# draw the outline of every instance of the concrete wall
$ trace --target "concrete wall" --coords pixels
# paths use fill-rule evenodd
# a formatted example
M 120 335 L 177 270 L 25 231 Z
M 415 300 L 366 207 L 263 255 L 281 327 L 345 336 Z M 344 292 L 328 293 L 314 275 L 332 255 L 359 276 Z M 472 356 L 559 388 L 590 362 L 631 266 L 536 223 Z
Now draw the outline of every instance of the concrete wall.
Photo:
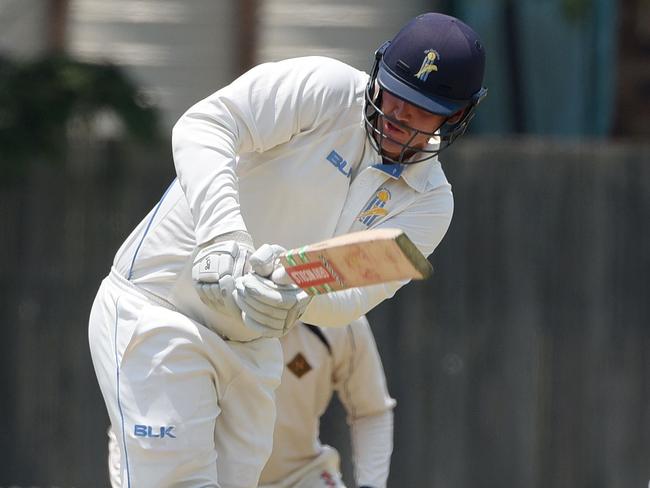
M 43 0 L 5 0 L 0 3 L 0 54 L 9 54 L 21 58 L 28 58 L 42 52 L 46 44 L 45 30 L 46 26 L 46 9 Z
M 230 81 L 233 75 L 232 62 L 237 49 L 232 40 L 235 34 L 234 3 L 226 0 L 140 0 L 136 2 L 129 0 L 72 0 L 70 8 L 69 33 L 69 48 L 71 53 L 84 59 L 97 60 L 107 59 L 127 67 L 136 80 L 145 88 L 152 101 L 163 109 L 165 126 L 168 130 L 182 113 L 194 103 Z
M 88 60 L 108 59 L 125 66 L 146 90 L 152 100 L 163 109 L 165 126 L 168 130 L 188 107 L 231 81 L 238 74 L 239 56 L 243 55 L 238 41 L 241 35 L 240 14 L 236 2 L 224 0 L 71 0 L 68 39 L 70 53 Z M 400 4 L 386 0 L 367 0 L 324 2 L 309 0 L 267 0 L 250 3 L 258 15 L 253 34 L 254 63 L 275 60 L 288 57 L 318 54 L 338 58 L 364 70 L 370 70 L 374 50 L 412 16 L 434 7 L 431 1 L 413 0 Z

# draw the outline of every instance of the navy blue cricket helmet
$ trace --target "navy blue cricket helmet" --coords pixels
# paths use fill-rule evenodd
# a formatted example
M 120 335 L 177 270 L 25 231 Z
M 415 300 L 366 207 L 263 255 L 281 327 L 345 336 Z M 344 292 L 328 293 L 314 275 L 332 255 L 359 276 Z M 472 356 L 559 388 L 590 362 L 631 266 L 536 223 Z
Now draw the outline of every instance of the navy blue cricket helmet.
M 375 149 L 381 153 L 381 139 L 386 138 L 404 147 L 397 159 L 383 155 L 385 159 L 398 163 L 416 163 L 432 158 L 465 132 L 478 104 L 487 95 L 487 89 L 482 85 L 485 66 L 485 52 L 482 42 L 474 30 L 457 18 L 439 13 L 426 13 L 414 18 L 402 28 L 392 40 L 384 43 L 375 53 L 375 59 L 366 91 L 365 124 L 367 134 Z M 381 109 L 381 95 L 384 90 L 430 113 L 441 115 L 450 118 L 432 133 L 423 132 L 403 124 L 385 115 Z M 392 123 L 405 128 L 414 135 L 403 144 L 388 137 L 378 123 L 380 117 L 385 117 Z M 421 148 L 409 145 L 418 134 L 425 134 L 439 143 Z M 420 153 L 418 159 L 405 160 L 415 153 Z M 454 116 L 462 111 L 462 116 Z

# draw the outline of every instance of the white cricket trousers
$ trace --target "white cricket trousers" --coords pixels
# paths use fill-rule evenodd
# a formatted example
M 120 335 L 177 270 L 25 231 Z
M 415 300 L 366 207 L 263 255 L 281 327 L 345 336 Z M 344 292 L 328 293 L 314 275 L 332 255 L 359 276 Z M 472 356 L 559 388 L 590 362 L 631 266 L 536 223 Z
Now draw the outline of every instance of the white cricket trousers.
M 274 391 L 279 384 L 283 366 L 281 346 L 277 339 L 260 339 L 245 343 L 225 341 L 209 329 L 181 314 L 157 303 L 114 271 L 102 282 L 91 311 L 89 326 L 90 351 L 98 380 L 107 408 L 118 451 L 112 459 L 111 484 L 123 488 L 191 488 L 206 487 L 229 488 L 252 488 L 257 486 L 260 473 L 271 452 L 275 417 Z
M 340 460 L 338 452 L 333 448 L 323 444 L 321 454 L 307 463 L 282 480 L 271 484 L 260 485 L 260 488 L 345 488 L 340 471 Z

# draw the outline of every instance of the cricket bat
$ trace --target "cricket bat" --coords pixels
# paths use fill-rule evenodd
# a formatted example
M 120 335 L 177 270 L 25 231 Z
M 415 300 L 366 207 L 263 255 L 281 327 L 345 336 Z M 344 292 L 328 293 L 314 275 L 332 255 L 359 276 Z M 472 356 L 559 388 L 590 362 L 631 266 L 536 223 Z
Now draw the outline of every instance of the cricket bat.
M 280 260 L 290 278 L 301 288 L 311 295 L 316 295 L 344 289 L 400 280 L 413 279 L 422 280 L 430 276 L 433 267 L 401 229 L 383 228 L 350 233 L 287 251 L 280 256 Z

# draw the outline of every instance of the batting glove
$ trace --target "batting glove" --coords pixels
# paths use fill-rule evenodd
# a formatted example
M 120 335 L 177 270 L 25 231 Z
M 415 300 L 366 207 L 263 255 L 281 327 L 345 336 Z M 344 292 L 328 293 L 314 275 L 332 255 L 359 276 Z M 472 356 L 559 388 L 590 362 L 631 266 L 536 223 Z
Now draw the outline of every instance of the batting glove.
M 308 294 L 294 284 L 280 263 L 279 257 L 285 250 L 282 246 L 264 244 L 252 254 L 249 261 L 251 266 L 252 273 L 236 280 L 235 300 L 242 312 L 242 317 L 245 325 L 266 337 L 280 337 L 288 332 L 304 312 L 311 298 Z
M 290 329 L 303 314 L 312 297 L 294 284 L 290 285 L 280 285 L 269 279 L 250 273 L 236 280 L 236 289 L 234 295 L 235 300 L 242 313 L 242 318 L 246 326 L 266 337 L 280 337 L 286 334 Z
M 193 261 L 192 274 L 194 287 L 203 303 L 215 310 L 236 317 L 240 317 L 241 312 L 234 300 L 233 295 L 235 288 L 235 280 L 250 271 L 249 258 L 253 251 L 252 239 L 247 232 L 233 232 L 219 237 L 200 247 Z
M 286 249 L 278 245 L 262 244 L 251 256 L 249 261 L 253 272 L 262 277 L 267 278 L 279 285 L 290 285 L 294 284 L 293 280 L 289 277 L 281 263 L 279 258 L 282 253 L 286 252 Z

